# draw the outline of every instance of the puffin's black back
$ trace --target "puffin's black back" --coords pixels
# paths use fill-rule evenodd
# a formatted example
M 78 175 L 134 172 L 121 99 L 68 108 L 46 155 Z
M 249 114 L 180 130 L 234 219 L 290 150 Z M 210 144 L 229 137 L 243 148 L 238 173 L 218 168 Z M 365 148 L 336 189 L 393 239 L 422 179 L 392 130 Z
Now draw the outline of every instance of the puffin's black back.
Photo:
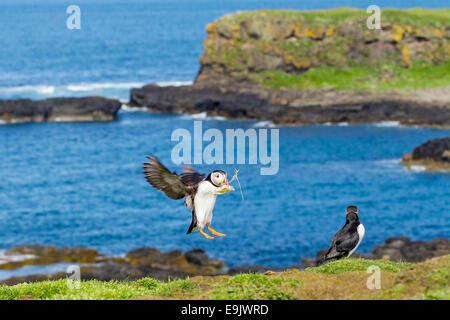
M 359 217 L 356 210 L 348 210 L 351 207 L 347 208 L 346 221 L 345 225 L 336 233 L 331 243 L 330 247 L 324 257 L 321 263 L 329 262 L 340 259 L 347 256 L 352 249 L 357 245 L 359 238 L 357 229 L 360 224 Z

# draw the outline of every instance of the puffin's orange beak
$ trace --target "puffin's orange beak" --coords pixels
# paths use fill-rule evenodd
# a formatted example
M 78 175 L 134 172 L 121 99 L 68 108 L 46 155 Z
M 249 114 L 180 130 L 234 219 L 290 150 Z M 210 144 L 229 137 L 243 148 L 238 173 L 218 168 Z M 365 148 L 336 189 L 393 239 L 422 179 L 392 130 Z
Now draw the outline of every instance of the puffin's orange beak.
M 225 183 L 228 187 L 229 185 L 228 180 L 226 176 L 225 177 Z

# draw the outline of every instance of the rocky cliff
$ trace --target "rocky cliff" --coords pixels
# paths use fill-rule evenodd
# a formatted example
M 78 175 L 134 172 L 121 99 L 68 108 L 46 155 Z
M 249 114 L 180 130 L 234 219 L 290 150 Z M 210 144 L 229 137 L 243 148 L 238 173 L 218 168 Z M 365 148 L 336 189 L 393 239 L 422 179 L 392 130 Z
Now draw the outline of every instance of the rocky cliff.
M 343 70 L 362 66 L 379 74 L 379 80 L 386 82 L 391 80 L 396 71 L 382 66 L 395 66 L 407 68 L 420 64 L 425 65 L 435 65 L 448 64 L 450 53 L 449 41 L 450 37 L 449 10 L 382 10 L 380 30 L 371 30 L 366 26 L 368 15 L 364 10 L 350 9 L 334 9 L 336 10 L 300 12 L 287 10 L 247 12 L 228 15 L 207 26 L 208 35 L 204 44 L 204 52 L 200 60 L 202 66 L 196 82 L 205 82 L 218 81 L 225 76 L 270 84 L 272 79 L 284 76 L 293 81 L 291 85 L 285 81 L 281 86 L 294 87 L 297 79 L 301 88 L 301 77 L 297 77 L 314 68 L 329 68 L 329 70 Z M 367 75 L 361 74 L 352 80 L 363 82 L 367 80 Z

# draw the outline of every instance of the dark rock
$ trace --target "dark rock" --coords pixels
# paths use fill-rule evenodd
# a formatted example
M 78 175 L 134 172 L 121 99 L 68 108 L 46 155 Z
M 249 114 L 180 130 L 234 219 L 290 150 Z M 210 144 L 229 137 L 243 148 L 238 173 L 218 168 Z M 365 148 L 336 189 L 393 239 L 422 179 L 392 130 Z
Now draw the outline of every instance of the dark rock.
M 430 140 L 419 146 L 414 149 L 412 153 L 412 160 L 427 159 L 432 159 L 436 161 L 447 161 L 447 159 L 444 155 L 445 151 L 450 151 L 450 137 L 443 138 L 438 138 Z
M 19 247 L 14 247 L 4 253 L 6 261 L 4 263 L 0 263 L 0 269 L 6 269 L 13 270 L 28 265 L 46 265 L 63 262 L 72 263 L 97 263 L 107 261 L 110 259 L 109 258 L 98 253 L 97 250 L 83 247 L 74 247 L 74 248 L 37 245 L 27 245 Z M 8 260 L 8 257 L 12 257 L 14 256 L 17 258 Z
M 406 154 L 403 157 L 401 163 L 411 168 L 413 166 L 423 166 L 426 170 L 433 171 L 450 170 L 450 137 L 445 137 L 443 138 L 438 138 L 430 140 L 415 148 L 412 153 Z
M 237 82 L 233 80 L 227 80 L 223 79 L 216 81 L 211 81 L 215 86 L 200 84 L 195 84 L 191 86 L 170 87 L 160 87 L 156 85 L 149 85 L 139 89 L 131 89 L 130 105 L 134 107 L 144 107 L 153 112 L 170 113 L 188 113 L 192 114 L 204 112 L 211 116 L 223 116 L 230 119 L 240 119 L 273 120 L 276 124 L 287 125 L 348 122 L 353 123 L 369 123 L 385 121 L 397 121 L 402 124 L 409 125 L 419 125 L 439 127 L 450 127 L 450 109 L 445 101 L 423 100 L 409 93 L 389 92 L 371 92 L 320 90 L 282 90 L 270 89 L 248 82 Z
M 83 97 L 81 98 L 54 98 L 37 101 L 33 101 L 28 99 L 8 100 L 0 100 L 0 120 L 9 123 L 34 122 L 57 121 L 65 122 L 94 121 L 109 121 L 114 120 L 121 105 L 120 101 L 116 100 L 99 97 Z
M 199 249 L 195 249 L 185 253 L 179 250 L 175 250 L 167 252 L 161 252 L 157 249 L 143 247 L 145 248 L 140 248 L 130 251 L 126 256 L 128 263 L 132 265 L 139 265 L 168 270 L 179 270 L 191 274 L 213 274 L 221 272 L 225 265 L 222 261 L 209 258 L 203 250 Z
M 390 238 L 385 241 L 385 243 L 374 247 L 371 254 L 377 259 L 386 259 L 396 261 L 421 262 L 427 259 L 449 254 L 450 252 L 450 239 L 438 238 L 431 241 L 410 241 L 408 238 L 402 237 L 400 238 Z
M 0 268 L 7 269 L 15 269 L 27 265 L 45 265 L 63 262 L 81 264 L 81 279 L 95 279 L 103 281 L 118 280 L 134 280 L 146 277 L 150 277 L 164 281 L 170 278 L 184 278 L 188 276 L 224 274 L 225 266 L 223 261 L 209 258 L 202 249 L 195 249 L 184 253 L 180 250 L 175 250 L 163 252 L 153 248 L 143 247 L 132 250 L 126 254 L 125 258 L 109 257 L 99 254 L 96 250 L 82 247 L 72 248 L 60 248 L 51 246 L 33 245 L 11 248 L 5 254 L 6 259 L 11 256 L 12 260 L 0 264 Z M 68 277 L 66 273 L 60 272 L 50 275 L 31 275 L 20 277 L 14 277 L 0 282 L 0 283 L 11 285 L 23 282 L 64 279 Z M 25 259 L 18 259 L 22 255 Z
M 58 272 L 60 273 L 50 274 L 41 274 L 22 276 L 13 277 L 3 280 L 0 281 L 0 285 L 5 285 L 12 286 L 23 283 L 39 282 L 44 281 L 48 281 L 48 280 L 52 281 L 57 280 L 64 279 L 68 278 L 68 274 L 67 274 L 63 272 Z
M 209 259 L 204 250 L 199 248 L 195 248 L 197 249 L 194 249 L 185 253 L 185 257 L 188 262 L 198 265 L 204 265 Z
M 118 281 L 134 281 L 146 277 L 150 277 L 162 281 L 166 281 L 169 279 L 181 278 L 182 279 L 190 275 L 185 272 L 176 270 L 156 268 L 142 265 L 116 264 L 109 263 L 96 267 L 89 267 L 81 270 L 81 276 L 82 280 L 90 280 L 109 281 L 113 280 Z

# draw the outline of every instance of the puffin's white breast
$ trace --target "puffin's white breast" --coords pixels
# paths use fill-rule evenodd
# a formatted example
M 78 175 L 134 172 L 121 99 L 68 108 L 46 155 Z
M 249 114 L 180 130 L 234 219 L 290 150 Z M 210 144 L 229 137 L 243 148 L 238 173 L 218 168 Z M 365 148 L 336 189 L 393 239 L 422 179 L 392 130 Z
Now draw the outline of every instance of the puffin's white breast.
M 194 206 L 198 224 L 199 227 L 202 228 L 211 222 L 212 218 L 212 212 L 214 208 L 217 196 L 216 192 L 217 188 L 208 181 L 204 181 L 199 184 L 194 200 Z
M 357 228 L 358 235 L 359 239 L 357 244 L 356 244 L 355 248 L 352 249 L 349 253 L 347 257 L 350 257 L 356 250 L 360 244 L 365 234 L 365 230 L 364 225 L 360 223 Z

